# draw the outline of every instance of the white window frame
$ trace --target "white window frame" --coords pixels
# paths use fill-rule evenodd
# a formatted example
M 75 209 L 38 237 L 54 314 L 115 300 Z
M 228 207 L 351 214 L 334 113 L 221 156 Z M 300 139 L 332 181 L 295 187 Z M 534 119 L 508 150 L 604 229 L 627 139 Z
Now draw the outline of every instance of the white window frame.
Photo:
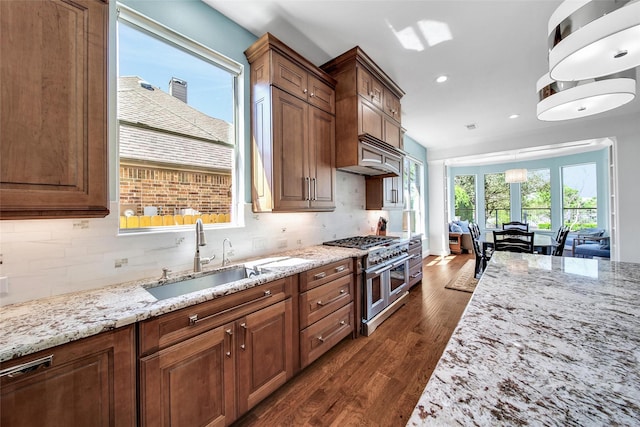
M 116 39 L 119 33 L 118 25 L 121 21 L 153 36 L 164 40 L 232 74 L 234 83 L 233 88 L 234 110 L 233 114 L 234 144 L 232 179 L 232 194 L 231 221 L 227 223 L 204 224 L 206 229 L 215 229 L 244 227 L 244 147 L 244 90 L 244 66 L 232 59 L 227 57 L 204 45 L 148 17 L 121 3 L 117 3 Z M 183 224 L 176 226 L 148 227 L 129 230 L 118 228 L 120 234 L 147 234 L 151 232 L 168 232 L 183 231 L 189 227 Z M 119 175 L 120 163 L 119 126 L 116 125 L 116 201 L 120 198 L 120 184 Z M 116 76 L 119 76 L 119 42 L 116 41 Z

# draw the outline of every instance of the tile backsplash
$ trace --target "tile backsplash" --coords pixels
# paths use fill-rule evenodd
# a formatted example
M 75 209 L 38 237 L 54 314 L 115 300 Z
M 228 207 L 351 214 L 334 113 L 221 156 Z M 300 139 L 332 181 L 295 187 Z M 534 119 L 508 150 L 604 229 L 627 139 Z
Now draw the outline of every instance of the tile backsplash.
M 160 277 L 163 266 L 177 272 L 192 269 L 195 246 L 195 233 L 193 227 L 178 231 L 118 235 L 119 218 L 117 202 L 112 202 L 110 215 L 102 219 L 72 219 L 0 221 L 0 276 L 8 278 L 8 292 L 0 294 L 0 306 L 60 294 L 110 285 L 138 279 Z M 220 265 L 222 257 L 222 241 L 227 236 L 232 242 L 231 261 L 319 244 L 324 241 L 355 235 L 373 234 L 380 215 L 389 218 L 389 211 L 365 211 L 365 184 L 363 176 L 337 171 L 336 208 L 334 212 L 287 213 L 252 213 L 250 204 L 243 204 L 241 208 L 245 223 L 245 227 L 206 229 L 207 245 L 200 249 L 202 258 L 214 255 L 213 265 Z M 395 224 L 393 212 L 389 229 L 400 231 L 402 224 Z

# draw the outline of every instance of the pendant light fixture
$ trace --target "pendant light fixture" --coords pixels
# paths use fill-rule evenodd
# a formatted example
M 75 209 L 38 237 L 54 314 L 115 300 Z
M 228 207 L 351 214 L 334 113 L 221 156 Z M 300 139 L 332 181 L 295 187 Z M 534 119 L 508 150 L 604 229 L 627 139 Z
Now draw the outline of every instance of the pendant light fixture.
M 558 121 L 584 117 L 604 112 L 621 106 L 633 100 L 636 92 L 636 73 L 634 68 L 616 74 L 578 82 L 554 81 L 546 74 L 537 81 L 537 88 L 539 100 L 537 107 L 537 116 L 539 120 L 548 121 Z
M 510 169 L 505 171 L 505 182 L 510 183 L 522 183 L 527 181 L 527 169 Z
M 609 75 L 640 66 L 640 0 L 568 0 L 560 4 L 551 17 L 548 25 L 549 67 L 551 79 L 558 81 L 579 81 Z

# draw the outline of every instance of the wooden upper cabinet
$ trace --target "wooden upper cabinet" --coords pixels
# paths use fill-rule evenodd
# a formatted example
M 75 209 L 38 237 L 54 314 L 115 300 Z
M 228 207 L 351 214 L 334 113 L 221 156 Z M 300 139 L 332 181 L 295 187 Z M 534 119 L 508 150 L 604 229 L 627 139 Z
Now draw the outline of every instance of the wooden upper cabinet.
M 384 89 L 382 83 L 362 67 L 357 67 L 357 82 L 358 94 L 370 102 L 379 109 L 383 109 L 383 95 Z
M 107 68 L 108 26 L 108 5 L 106 0 L 75 0 L 71 2 L 59 0 L 37 0 L 33 1 L 0 1 L 0 54 L 2 65 L 0 73 L 1 88 L 0 121 L 0 219 L 81 217 L 102 217 L 108 214 Z
M 336 95 L 336 167 L 358 173 L 372 174 L 364 169 L 368 166 L 360 155 L 361 142 L 366 141 L 383 149 L 391 149 L 394 154 L 402 155 L 401 114 L 400 98 L 405 94 L 400 87 L 375 63 L 359 47 L 355 47 L 321 66 L 321 68 L 337 80 Z
M 285 45 L 271 34 L 267 33 L 246 50 L 245 54 L 251 66 L 252 180 L 252 204 L 254 212 L 275 211 L 326 211 L 335 209 L 335 84 L 335 80 Z
M 395 94 L 386 88 L 384 91 L 384 111 L 389 117 L 393 118 L 396 122 L 401 123 L 401 107 L 400 98 Z
M 134 327 L 131 325 L 8 361 L 0 364 L 3 374 L 0 378 L 0 424 L 4 427 L 27 427 L 47 425 L 72 426 L 136 426 L 136 379 Z

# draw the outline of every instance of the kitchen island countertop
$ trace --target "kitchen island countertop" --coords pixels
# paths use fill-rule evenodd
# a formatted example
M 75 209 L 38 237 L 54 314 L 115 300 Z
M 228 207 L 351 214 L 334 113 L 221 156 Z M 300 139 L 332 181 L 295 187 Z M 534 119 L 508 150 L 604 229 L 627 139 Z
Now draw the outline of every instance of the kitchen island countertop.
M 346 258 L 361 256 L 367 253 L 357 249 L 340 248 L 318 245 L 257 258 L 254 262 L 265 263 L 267 258 L 275 261 L 268 266 L 269 271 L 254 277 L 159 301 L 143 288 L 159 284 L 158 278 L 144 279 L 87 291 L 71 293 L 0 307 L 0 362 L 46 349 L 130 324 L 259 285 Z M 201 276 L 220 268 L 204 267 L 202 273 L 181 272 L 170 276 L 185 278 Z M 250 265 L 252 260 L 243 261 Z
M 599 260 L 495 252 L 409 420 L 408 426 L 437 425 L 544 425 L 638 425 L 640 419 L 640 264 L 614 262 Z

